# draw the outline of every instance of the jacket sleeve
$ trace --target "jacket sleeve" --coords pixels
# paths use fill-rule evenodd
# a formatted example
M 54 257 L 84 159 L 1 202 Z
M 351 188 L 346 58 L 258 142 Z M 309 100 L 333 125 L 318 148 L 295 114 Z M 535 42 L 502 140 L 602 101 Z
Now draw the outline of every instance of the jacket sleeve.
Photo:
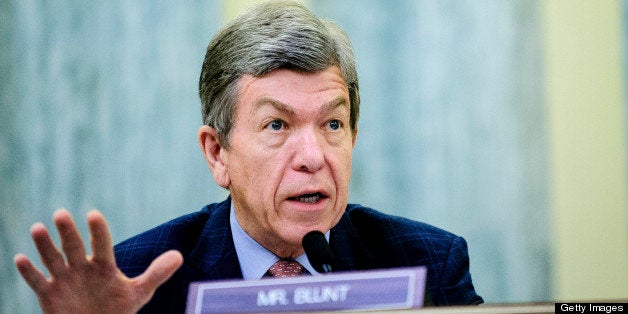
M 469 270 L 469 259 L 466 241 L 460 237 L 455 237 L 452 241 L 448 252 L 447 257 L 436 288 L 432 293 L 431 300 L 434 305 L 456 305 L 479 304 L 483 303 L 483 299 L 477 295 L 474 288 Z

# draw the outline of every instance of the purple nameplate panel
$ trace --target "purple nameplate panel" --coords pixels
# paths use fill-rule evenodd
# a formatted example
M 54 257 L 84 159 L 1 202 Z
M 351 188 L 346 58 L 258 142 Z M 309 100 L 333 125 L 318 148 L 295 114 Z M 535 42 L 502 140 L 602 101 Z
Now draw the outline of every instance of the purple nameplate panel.
M 231 313 L 254 312 L 290 312 L 313 311 L 404 309 L 422 307 L 424 300 L 425 284 L 427 271 L 425 267 L 379 270 L 355 272 L 343 272 L 314 276 L 305 276 L 281 279 L 275 279 L 199 282 L 190 284 L 186 309 L 186 313 Z

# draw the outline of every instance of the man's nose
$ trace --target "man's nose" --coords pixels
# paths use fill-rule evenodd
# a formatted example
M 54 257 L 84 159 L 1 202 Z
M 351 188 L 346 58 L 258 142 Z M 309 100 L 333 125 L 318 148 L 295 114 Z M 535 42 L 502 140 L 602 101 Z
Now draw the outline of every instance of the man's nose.
M 293 168 L 299 171 L 314 172 L 320 170 L 324 164 L 324 139 L 321 134 L 312 128 L 305 128 L 298 131 L 294 139 L 294 149 Z

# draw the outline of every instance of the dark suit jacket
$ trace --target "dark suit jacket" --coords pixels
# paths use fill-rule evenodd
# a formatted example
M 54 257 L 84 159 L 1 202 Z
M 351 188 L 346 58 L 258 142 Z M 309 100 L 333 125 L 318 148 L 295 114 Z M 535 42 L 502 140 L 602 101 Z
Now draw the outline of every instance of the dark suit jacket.
M 331 230 L 330 245 L 336 257 L 335 271 L 362 270 L 426 265 L 428 269 L 427 291 L 433 305 L 479 304 L 484 301 L 475 293 L 469 270 L 469 261 L 466 243 L 463 238 L 426 224 L 399 217 L 387 215 L 359 205 L 349 204 L 339 223 Z M 160 286 L 151 300 L 141 311 L 148 313 L 184 312 L 188 286 L 193 281 L 243 279 L 232 238 L 229 221 L 230 198 L 223 202 L 206 206 L 201 211 L 180 217 L 122 242 L 114 247 L 118 266 L 128 277 L 134 277 L 142 273 L 157 256 L 170 249 L 175 249 L 181 252 L 184 258 L 184 264 L 167 282 Z

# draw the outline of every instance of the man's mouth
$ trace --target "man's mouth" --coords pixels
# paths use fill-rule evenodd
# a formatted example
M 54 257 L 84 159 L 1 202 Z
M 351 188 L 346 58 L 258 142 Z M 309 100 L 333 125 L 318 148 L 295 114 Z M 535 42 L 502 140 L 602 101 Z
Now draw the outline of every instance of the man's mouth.
M 309 203 L 311 204 L 316 203 L 320 200 L 327 197 L 320 193 L 312 193 L 310 194 L 305 194 L 294 197 L 292 197 L 288 198 L 288 200 L 301 202 L 305 203 Z

